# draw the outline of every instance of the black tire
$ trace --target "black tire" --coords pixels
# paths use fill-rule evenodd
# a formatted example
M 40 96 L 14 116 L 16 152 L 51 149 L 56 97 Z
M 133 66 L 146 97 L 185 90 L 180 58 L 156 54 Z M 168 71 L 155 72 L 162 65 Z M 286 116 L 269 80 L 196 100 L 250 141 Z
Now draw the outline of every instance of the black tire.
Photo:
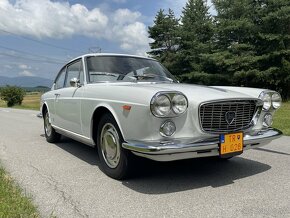
M 52 143 L 58 142 L 60 140 L 61 136 L 60 134 L 56 132 L 54 128 L 52 127 L 50 122 L 49 121 L 49 114 L 47 110 L 45 110 L 43 115 L 44 125 L 44 129 L 45 135 L 47 142 Z
M 100 120 L 97 130 L 97 148 L 100 161 L 100 167 L 103 172 L 110 177 L 115 179 L 120 180 L 127 178 L 129 174 L 130 170 L 131 164 L 130 164 L 132 156 L 131 152 L 127 150 L 122 148 L 122 144 L 124 141 L 122 135 L 118 126 L 114 118 L 111 114 L 105 114 Z M 109 155 L 111 150 L 111 156 Z

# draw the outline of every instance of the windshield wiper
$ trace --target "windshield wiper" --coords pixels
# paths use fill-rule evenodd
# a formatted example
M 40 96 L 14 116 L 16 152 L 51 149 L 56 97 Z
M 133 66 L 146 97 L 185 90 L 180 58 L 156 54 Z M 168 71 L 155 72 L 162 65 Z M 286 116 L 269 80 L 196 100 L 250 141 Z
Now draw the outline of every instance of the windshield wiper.
M 144 74 L 142 75 L 134 75 L 129 77 L 133 77 L 137 79 L 137 80 L 142 79 L 150 78 L 154 78 L 157 76 L 152 74 L 146 74 L 148 75 Z
M 107 76 L 118 77 L 122 76 L 123 78 L 126 77 L 127 77 L 136 81 L 146 79 L 153 79 L 157 77 L 157 78 L 160 77 L 158 78 L 163 78 L 168 81 L 171 82 L 175 82 L 172 79 L 162 75 L 149 74 L 137 75 L 128 76 L 125 74 L 116 73 L 102 72 L 93 72 L 95 73 L 90 73 L 90 75 L 97 75 L 95 76 L 102 75 Z M 161 82 L 163 81 L 159 81 L 157 82 Z M 120 80 L 122 80 L 121 78 Z
M 161 78 L 163 78 L 170 82 L 174 82 L 173 81 L 171 78 L 161 75 L 148 74 L 144 74 L 142 75 L 134 75 L 129 77 L 133 78 L 131 77 L 138 79 L 136 80 L 140 80 L 148 78 L 150 79 L 158 77 Z M 162 82 L 160 81 L 159 81 L 157 82 Z
M 95 73 L 90 73 L 90 75 L 102 75 L 109 76 L 118 77 L 119 75 L 120 74 L 117 75 L 113 73 L 103 72 L 97 72 Z

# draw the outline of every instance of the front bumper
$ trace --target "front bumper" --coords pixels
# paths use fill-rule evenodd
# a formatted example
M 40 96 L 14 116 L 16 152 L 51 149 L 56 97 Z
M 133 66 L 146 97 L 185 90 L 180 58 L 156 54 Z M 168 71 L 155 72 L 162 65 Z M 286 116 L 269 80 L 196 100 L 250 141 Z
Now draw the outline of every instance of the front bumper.
M 211 138 L 196 138 L 177 140 L 161 141 L 152 141 L 148 142 L 140 141 L 129 141 L 122 144 L 122 147 L 131 151 L 136 155 L 158 161 L 170 161 L 184 159 L 196 158 L 200 157 L 219 156 L 219 138 L 220 137 L 216 136 Z M 279 138 L 282 134 L 282 132 L 276 129 L 272 128 L 271 129 L 260 131 L 256 131 L 249 133 L 245 133 L 244 138 L 244 150 L 259 147 L 269 143 L 273 140 Z

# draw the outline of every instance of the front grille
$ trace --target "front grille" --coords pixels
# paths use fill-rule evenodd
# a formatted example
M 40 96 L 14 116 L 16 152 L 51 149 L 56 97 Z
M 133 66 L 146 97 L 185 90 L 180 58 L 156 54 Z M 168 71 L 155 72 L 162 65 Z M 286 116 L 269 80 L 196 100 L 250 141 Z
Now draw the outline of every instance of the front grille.
M 251 122 L 256 110 L 256 100 L 234 100 L 232 101 L 221 101 L 206 103 L 201 105 L 199 110 L 200 116 L 200 121 L 201 127 L 205 132 L 212 133 L 221 133 L 230 132 L 247 129 L 251 124 Z M 236 114 L 232 122 L 227 122 L 226 113 Z M 228 121 L 232 121 L 229 118 Z

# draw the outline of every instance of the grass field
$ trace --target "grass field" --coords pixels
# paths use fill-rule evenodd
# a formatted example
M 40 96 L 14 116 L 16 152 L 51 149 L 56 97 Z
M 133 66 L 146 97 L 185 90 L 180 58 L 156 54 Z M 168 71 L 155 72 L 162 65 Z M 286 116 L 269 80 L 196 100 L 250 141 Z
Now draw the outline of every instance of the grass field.
M 26 109 L 39 110 L 40 103 L 40 99 L 41 93 L 37 92 L 32 92 L 27 94 L 26 94 L 23 100 L 22 105 L 17 105 L 12 108 Z M 6 107 L 6 103 L 4 101 L 0 100 L 0 107 Z
M 286 102 L 283 102 L 283 104 L 281 108 L 276 112 L 274 116 L 274 120 L 273 127 L 274 127 L 280 130 L 286 135 L 290 136 L 290 101 Z
M 36 208 L 32 205 L 31 199 L 23 195 L 21 189 L 15 184 L 11 178 L 0 166 L 0 217 L 40 217 L 38 213 Z

